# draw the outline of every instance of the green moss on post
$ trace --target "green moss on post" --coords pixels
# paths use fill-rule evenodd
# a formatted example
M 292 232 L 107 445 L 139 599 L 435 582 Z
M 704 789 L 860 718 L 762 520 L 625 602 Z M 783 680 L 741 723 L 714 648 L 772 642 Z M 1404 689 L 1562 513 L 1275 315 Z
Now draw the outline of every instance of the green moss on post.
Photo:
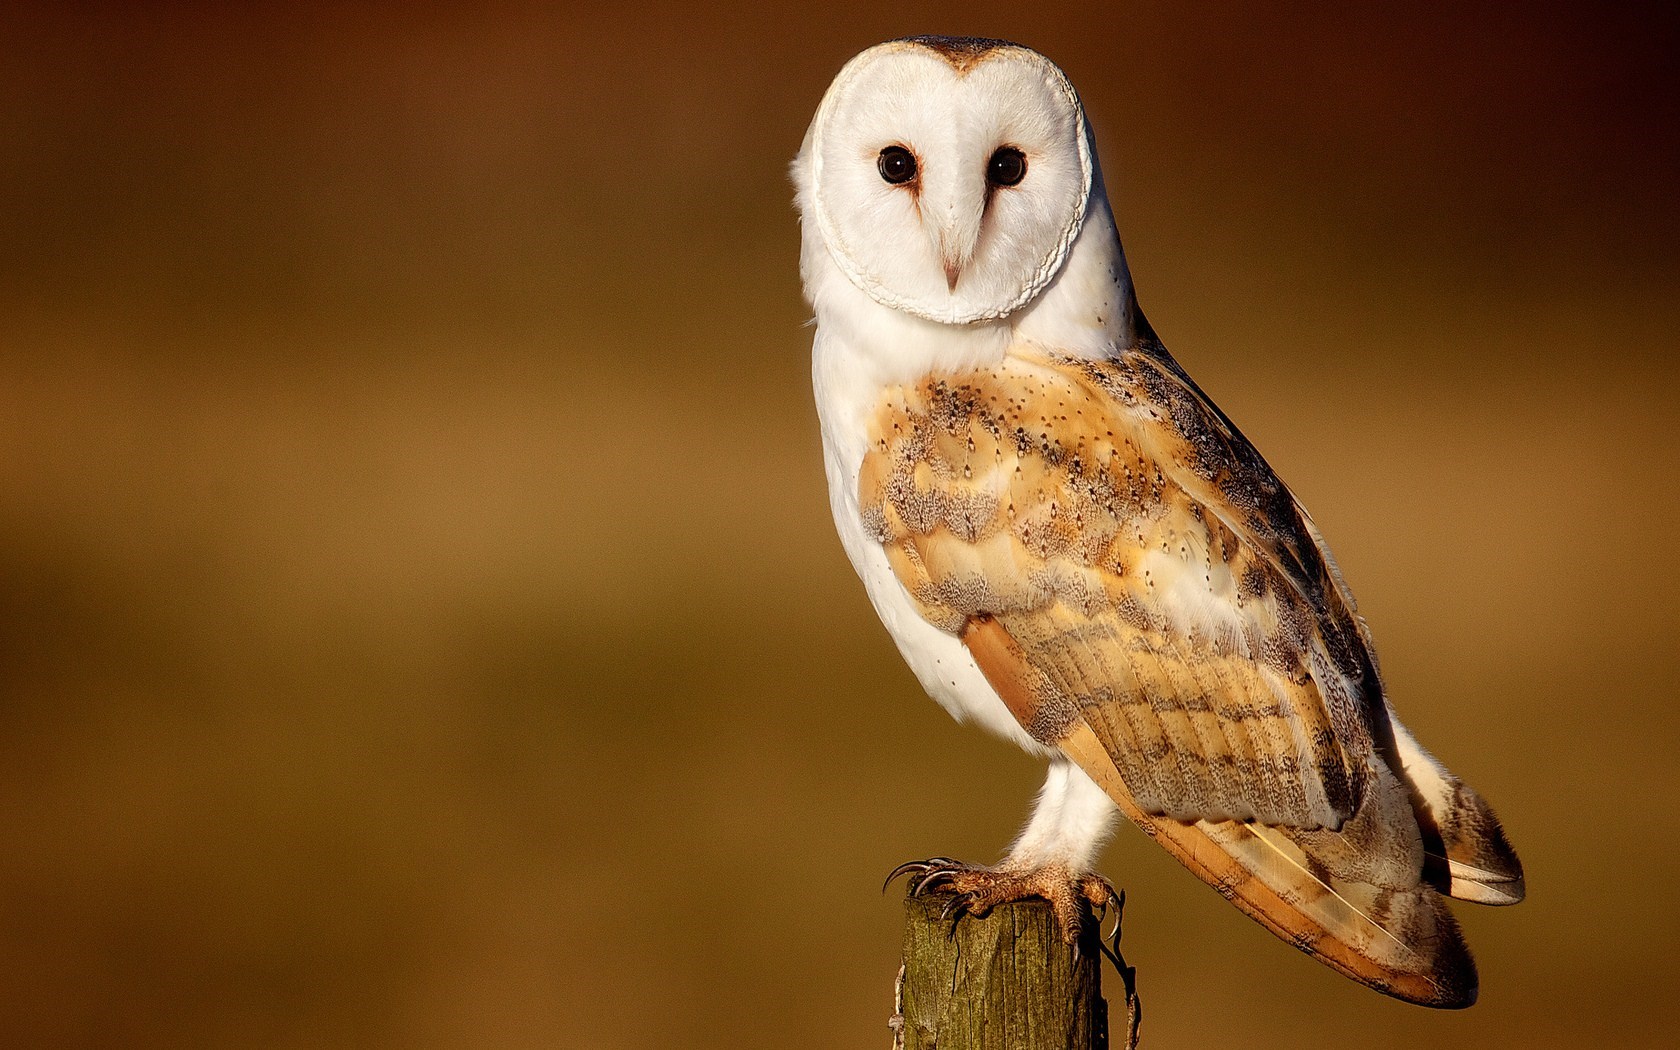
M 1104 952 L 1095 921 L 1088 921 L 1077 945 L 1064 944 L 1048 902 L 1030 899 L 1000 906 L 981 919 L 965 914 L 957 922 L 940 916 L 953 897 L 945 892 L 906 897 L 907 917 L 895 1029 L 897 1050 L 1108 1050 L 1108 1008 L 1101 992 L 1101 962 Z M 1127 1025 L 1120 1047 L 1136 1046 L 1137 1005 L 1128 968 L 1120 969 L 1127 986 Z

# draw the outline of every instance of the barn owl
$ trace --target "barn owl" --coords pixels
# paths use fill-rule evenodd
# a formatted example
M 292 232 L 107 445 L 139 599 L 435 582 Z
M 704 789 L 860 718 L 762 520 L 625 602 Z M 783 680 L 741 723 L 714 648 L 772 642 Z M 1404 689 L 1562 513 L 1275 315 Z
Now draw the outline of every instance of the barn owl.
M 972 721 L 1049 760 L 1049 774 L 1029 820 L 1001 863 L 987 867 L 940 860 L 914 864 L 921 887 L 946 886 L 974 914 L 1027 895 L 1048 898 L 1068 936 L 1111 891 L 1092 866 L 1121 813 L 1194 873 L 1272 932 L 1352 979 L 1404 1000 L 1435 1007 L 1467 1007 L 1478 991 L 1474 964 L 1444 899 L 1513 904 L 1525 893 L 1520 863 L 1489 806 L 1420 746 L 1391 709 L 1366 625 L 1312 520 L 1255 449 L 1169 355 L 1139 309 L 1080 100 L 1063 71 L 1033 50 L 1000 41 L 922 37 L 886 42 L 855 57 L 829 87 L 792 166 L 802 227 L 801 275 L 816 322 L 812 371 L 833 514 L 841 541 L 882 621 L 924 689 L 960 721 Z

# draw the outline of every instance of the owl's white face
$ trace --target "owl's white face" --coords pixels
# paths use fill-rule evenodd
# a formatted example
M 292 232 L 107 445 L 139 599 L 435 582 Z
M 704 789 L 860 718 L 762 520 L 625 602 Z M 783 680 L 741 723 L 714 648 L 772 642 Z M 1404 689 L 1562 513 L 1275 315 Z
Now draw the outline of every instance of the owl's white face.
M 832 257 L 853 284 L 884 305 L 944 324 L 967 324 L 1007 317 L 1033 299 L 1057 275 L 1080 228 L 1092 187 L 1092 161 L 1083 111 L 1071 86 L 1054 64 L 1024 47 L 922 39 L 886 43 L 862 53 L 842 70 L 820 106 L 802 153 L 801 203 L 815 222 Z

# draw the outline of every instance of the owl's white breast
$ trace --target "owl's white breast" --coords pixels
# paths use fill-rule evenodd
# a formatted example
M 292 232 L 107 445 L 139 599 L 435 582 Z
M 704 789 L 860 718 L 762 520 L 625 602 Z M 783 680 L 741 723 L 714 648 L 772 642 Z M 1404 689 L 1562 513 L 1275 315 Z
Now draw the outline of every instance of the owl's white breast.
M 869 377 L 874 369 L 859 348 L 845 346 L 827 331 L 819 331 L 815 339 L 813 377 L 821 426 L 831 506 L 838 535 L 881 620 L 923 688 L 959 722 L 973 722 L 1039 755 L 1051 753 L 1026 733 L 984 677 L 972 656 L 957 637 L 938 629 L 924 620 L 890 567 L 884 547 L 865 531 L 858 505 L 858 475 L 866 448 L 867 416 L 882 388 Z
M 884 548 L 866 532 L 858 508 L 858 476 L 866 452 L 868 421 L 886 390 L 915 382 L 927 376 L 984 368 L 1001 361 L 1013 346 L 1031 343 L 1058 353 L 1095 357 L 1106 355 L 1131 337 L 1129 274 L 1099 178 L 1081 231 L 1056 279 L 1027 307 L 1002 321 L 965 325 L 945 325 L 883 306 L 853 284 L 835 264 L 813 224 L 804 227 L 801 263 L 806 292 L 816 312 L 817 330 L 813 347 L 813 381 L 823 440 L 831 507 L 840 539 L 878 614 L 924 689 L 959 721 L 973 721 L 1036 754 L 1051 754 L 1021 728 L 958 638 L 924 621 L 891 569 Z

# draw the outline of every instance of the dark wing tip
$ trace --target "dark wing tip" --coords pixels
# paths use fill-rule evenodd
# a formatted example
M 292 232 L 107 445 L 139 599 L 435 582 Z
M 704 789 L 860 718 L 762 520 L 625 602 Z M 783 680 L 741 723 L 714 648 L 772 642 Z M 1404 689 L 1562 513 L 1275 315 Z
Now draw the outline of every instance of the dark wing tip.
M 1415 995 L 1388 989 L 1378 989 L 1418 1005 L 1436 1009 L 1465 1009 L 1477 1002 L 1479 991 L 1479 979 L 1474 959 L 1457 922 L 1443 898 L 1426 889 L 1422 892 L 1429 900 L 1434 913 L 1434 936 L 1424 945 L 1417 946 L 1427 960 L 1428 968 L 1420 982 Z

